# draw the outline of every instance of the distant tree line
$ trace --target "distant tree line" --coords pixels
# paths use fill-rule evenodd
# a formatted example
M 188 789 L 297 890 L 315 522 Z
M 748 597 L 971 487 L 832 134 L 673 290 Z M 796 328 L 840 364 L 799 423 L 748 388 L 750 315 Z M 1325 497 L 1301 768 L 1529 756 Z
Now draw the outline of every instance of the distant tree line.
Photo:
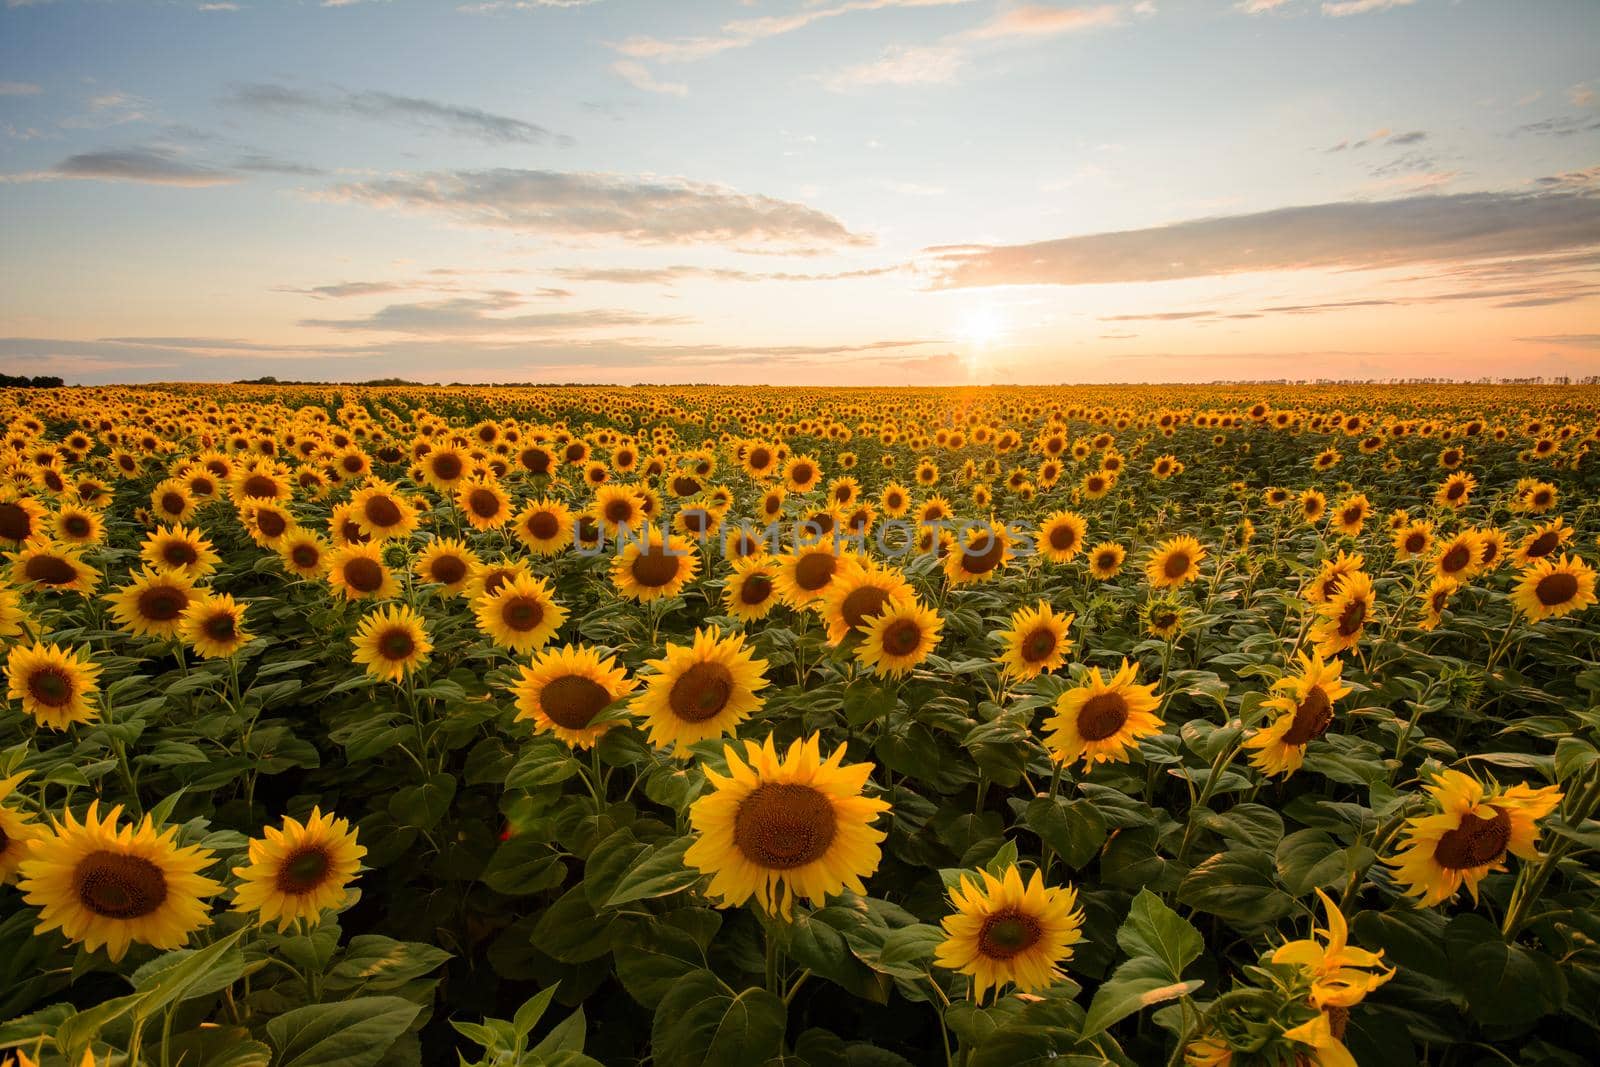
M 0 374 L 0 387 L 35 388 L 59 388 L 64 386 L 64 380 L 58 376 L 33 376 Z

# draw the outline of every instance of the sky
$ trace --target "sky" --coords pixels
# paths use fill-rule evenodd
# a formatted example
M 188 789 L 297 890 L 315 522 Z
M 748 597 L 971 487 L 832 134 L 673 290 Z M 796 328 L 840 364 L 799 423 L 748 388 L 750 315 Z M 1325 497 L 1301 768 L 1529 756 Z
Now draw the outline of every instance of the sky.
M 1600 373 L 1600 4 L 1593 0 L 1131 0 L 1070 3 L 955 0 L 0 0 L 0 369 L 88 383 L 243 379 L 365 380 L 916 385 L 1583 375 Z

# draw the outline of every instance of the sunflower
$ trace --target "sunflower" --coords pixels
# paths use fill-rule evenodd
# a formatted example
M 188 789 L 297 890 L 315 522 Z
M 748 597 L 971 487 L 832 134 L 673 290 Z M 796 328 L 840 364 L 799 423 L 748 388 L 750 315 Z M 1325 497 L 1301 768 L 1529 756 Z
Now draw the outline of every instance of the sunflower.
M 714 537 L 720 528 L 722 519 L 722 510 L 709 503 L 689 503 L 679 508 L 673 516 L 672 526 L 675 531 L 703 543 Z
M 850 636 L 860 636 L 871 618 L 880 614 L 892 605 L 914 601 L 917 594 L 900 572 L 871 560 L 846 559 L 842 569 L 823 591 L 818 607 L 828 627 L 829 644 L 837 646 Z
M 1437 489 L 1434 496 L 1434 501 L 1437 506 L 1458 509 L 1466 506 L 1472 493 L 1478 484 L 1476 478 L 1470 473 L 1457 472 L 1450 475 Z
M 1146 565 L 1146 577 L 1152 587 L 1176 589 L 1200 576 L 1200 564 L 1206 557 L 1206 552 L 1197 539 L 1187 535 L 1183 535 L 1163 541 L 1153 553 Z
M 1426 788 L 1434 803 L 1434 814 L 1409 818 L 1404 825 L 1405 840 L 1396 856 L 1385 859 L 1407 895 L 1420 897 L 1419 906 L 1431 906 L 1452 899 L 1464 883 L 1476 904 L 1478 883 L 1490 872 L 1504 869 L 1507 853 L 1526 859 L 1538 858 L 1536 821 L 1554 811 L 1564 795 L 1556 785 L 1536 789 L 1520 784 L 1503 789 L 1492 783 L 1489 788 L 1464 773 L 1446 769 Z
M 1482 552 L 1482 547 L 1478 534 L 1471 529 L 1467 529 L 1440 543 L 1434 561 L 1434 573 L 1438 577 L 1451 579 L 1463 583 L 1477 572 L 1477 562 Z
M 1513 603 L 1519 611 L 1532 621 L 1557 618 L 1582 610 L 1596 603 L 1596 572 L 1579 557 L 1563 555 L 1558 559 L 1539 559 L 1520 572 L 1511 596 Z
M 881 613 L 867 620 L 862 640 L 855 650 L 855 659 L 880 674 L 899 678 L 923 662 L 938 644 L 944 622 L 935 610 L 913 600 L 892 603 Z
M 1011 534 L 1004 523 L 993 522 L 985 524 L 974 524 L 965 528 L 956 537 L 952 550 L 945 555 L 943 565 L 946 578 L 951 585 L 973 584 L 992 580 L 1014 557 Z
M 151 508 L 154 514 L 168 523 L 180 524 L 189 522 L 199 506 L 191 489 L 184 481 L 177 479 L 167 479 L 155 485 L 150 494 Z
M 35 539 L 25 544 L 20 551 L 6 554 L 12 560 L 11 579 L 13 584 L 29 591 L 36 590 L 54 593 L 76 592 L 84 595 L 92 592 L 101 577 L 100 572 L 82 561 L 79 550 L 66 546 L 58 546 L 46 541 Z
M 347 600 L 390 599 L 399 593 L 399 585 L 394 575 L 383 562 L 381 545 L 373 544 L 354 544 L 334 549 L 328 553 L 326 579 L 336 595 Z
M 524 560 L 500 560 L 478 563 L 474 566 L 462 593 L 470 602 L 495 594 L 504 586 L 520 577 L 532 577 L 533 573 L 530 565 Z
M 1102 469 L 1087 474 L 1083 477 L 1081 492 L 1086 499 L 1096 500 L 1105 497 L 1115 486 L 1117 478 L 1115 471 Z
M 256 913 L 262 925 L 277 919 L 279 932 L 284 932 L 297 922 L 313 928 L 319 924 L 322 911 L 340 909 L 350 897 L 347 888 L 356 876 L 366 849 L 357 843 L 357 833 L 344 818 L 336 818 L 315 806 L 305 824 L 285 815 L 282 828 L 264 827 L 264 837 L 249 840 L 248 865 L 232 869 L 241 882 L 235 889 L 233 910 Z
M 784 466 L 783 474 L 787 490 L 796 493 L 807 493 L 821 481 L 822 473 L 820 466 L 814 458 L 808 455 L 791 457 Z
M 482 561 L 460 538 L 435 538 L 429 542 L 412 564 L 413 572 L 421 583 L 438 584 L 440 596 L 453 597 L 461 594 L 470 579 L 473 568 Z
M 466 453 L 453 445 L 446 444 L 431 448 L 420 460 L 421 472 L 424 481 L 435 489 L 444 492 L 450 492 L 471 473 L 471 463 Z
M 1326 496 L 1317 489 L 1307 489 L 1301 493 L 1299 499 L 1301 519 L 1308 524 L 1314 524 L 1319 520 L 1326 510 Z
M 367 539 L 378 542 L 409 537 L 419 524 L 418 512 L 393 484 L 374 479 L 352 495 L 349 501 L 350 515 Z
M 1433 542 L 1433 524 L 1427 521 L 1405 522 L 1394 529 L 1392 542 L 1396 552 L 1396 560 L 1401 561 L 1422 556 L 1427 553 Z
M 26 811 L 6 805 L 5 801 L 29 772 L 22 772 L 0 780 L 0 887 L 8 884 L 13 880 L 22 861 L 32 854 L 35 839 L 40 835 L 41 828 Z
M 1555 506 L 1558 498 L 1558 491 L 1555 486 L 1547 482 L 1532 480 L 1521 490 L 1515 506 L 1519 509 L 1534 514 L 1541 514 L 1548 511 Z
M 552 589 L 544 578 L 520 575 L 500 586 L 494 593 L 482 596 L 474 602 L 473 609 L 478 628 L 498 646 L 520 653 L 525 653 L 541 647 L 553 638 L 567 616 L 567 610 L 556 603 Z
M 1087 522 L 1083 516 L 1069 510 L 1060 510 L 1051 514 L 1042 525 L 1038 540 L 1039 552 L 1052 562 L 1067 563 L 1083 549 L 1087 533 Z
M 159 570 L 147 567 L 129 583 L 103 598 L 110 604 L 110 614 L 119 626 L 138 637 L 172 638 L 177 636 L 184 611 L 196 597 L 192 581 L 179 572 Z
M 1072 644 L 1068 634 L 1076 613 L 1057 614 L 1047 600 L 1041 599 L 1036 606 L 1021 608 L 1010 616 L 1010 627 L 997 635 L 1003 646 L 1003 653 L 995 659 L 1011 677 L 1020 680 L 1030 679 L 1056 669 L 1063 664 Z
M 279 463 L 268 460 L 258 460 L 252 464 L 240 468 L 233 473 L 230 488 L 234 501 L 240 504 L 250 501 L 287 502 L 293 495 L 293 483 L 286 468 Z
M 723 589 L 723 602 L 729 614 L 747 623 L 759 620 L 769 614 L 778 601 L 776 582 L 778 567 L 776 561 L 764 556 L 753 556 L 736 559 L 732 562 L 733 573 Z
M 245 608 L 226 593 L 209 593 L 194 597 L 185 609 L 179 621 L 179 634 L 184 642 L 205 659 L 224 659 L 239 651 L 254 638 L 244 627 Z
M 1317 614 L 1322 618 L 1311 628 L 1310 637 L 1316 644 L 1315 651 L 1326 658 L 1335 656 L 1357 646 L 1368 622 L 1372 619 L 1376 600 L 1371 577 L 1360 571 L 1349 575 L 1342 581 L 1336 594 L 1327 602 L 1317 606 Z
M 280 539 L 297 526 L 295 519 L 285 506 L 274 501 L 260 500 L 248 500 L 238 506 L 239 517 L 248 534 L 257 545 L 268 548 L 274 547 Z
M 607 531 L 615 535 L 623 530 L 636 531 L 646 522 L 641 500 L 633 487 L 625 485 L 605 485 L 598 488 L 591 506 L 594 514 Z
M 1089 550 L 1088 556 L 1091 576 L 1103 581 L 1116 577 L 1121 571 L 1127 552 L 1121 545 L 1114 542 L 1101 542 Z
M 1372 512 L 1372 506 L 1366 494 L 1354 494 L 1340 501 L 1333 513 L 1330 522 L 1342 534 L 1353 537 L 1359 536 L 1366 520 Z
M 528 503 L 516 516 L 512 528 L 513 535 L 536 555 L 547 556 L 557 554 L 573 542 L 574 521 L 572 513 L 563 503 L 546 498 Z
M 1450 597 L 1461 588 L 1458 582 L 1448 578 L 1435 577 L 1430 584 L 1425 600 L 1425 612 L 1423 620 L 1418 624 L 1418 628 L 1425 632 L 1431 632 L 1441 623 L 1444 610 L 1448 607 Z
M 611 565 L 611 581 L 620 594 L 643 603 L 676 596 L 700 569 L 699 554 L 688 540 L 675 534 L 664 536 L 660 531 L 651 526 L 639 540 L 626 539 Z
M 214 572 L 220 560 L 211 543 L 199 530 L 177 525 L 159 528 L 146 537 L 141 548 L 140 558 L 151 567 L 177 572 L 194 581 L 202 580 Z
M 511 521 L 513 513 L 510 497 L 493 478 L 476 478 L 464 482 L 457 487 L 455 497 L 456 505 L 466 517 L 469 524 L 476 530 L 483 531 L 499 528 Z
M 315 578 L 323 574 L 328 566 L 329 549 L 326 543 L 314 533 L 301 529 L 296 529 L 285 535 L 275 547 L 286 569 L 302 578 Z
M 1082 757 L 1085 767 L 1102 762 L 1126 762 L 1139 738 L 1159 733 L 1163 722 L 1155 712 L 1161 702 L 1154 695 L 1155 684 L 1136 685 L 1137 667 L 1124 659 L 1118 672 L 1107 679 L 1098 668 L 1091 668 L 1084 683 L 1061 694 L 1054 705 L 1056 713 L 1045 721 L 1045 743 L 1054 759 L 1065 764 Z
M 368 675 L 381 680 L 399 683 L 425 663 L 432 648 L 423 617 L 408 606 L 389 605 L 364 615 L 353 638 L 354 650 L 351 661 L 365 666 Z
M 617 662 L 614 656 L 603 658 L 597 649 L 569 644 L 558 649 L 545 650 L 536 654 L 530 666 L 519 667 L 520 679 L 511 687 L 517 709 L 516 720 L 532 720 L 536 732 L 549 732 L 570 745 L 580 748 L 592 747 L 616 722 L 610 719 L 594 725 L 593 720 L 607 707 L 633 691 L 637 684 Z
M 1477 565 L 1480 572 L 1491 572 L 1498 569 L 1506 562 L 1508 555 L 1508 538 L 1505 532 L 1497 527 L 1475 529 L 1480 542 L 1480 553 Z
M 1383 952 L 1372 952 L 1348 945 L 1348 924 L 1341 908 L 1320 888 L 1313 888 L 1321 902 L 1328 925 L 1326 931 L 1313 925 L 1310 938 L 1286 943 L 1272 953 L 1271 962 L 1297 967 L 1310 982 L 1310 1002 L 1318 1010 L 1347 1009 L 1361 1002 L 1371 992 L 1391 979 L 1396 972 L 1394 968 L 1380 969 Z
M 723 539 L 724 558 L 732 561 L 755 556 L 764 556 L 777 549 L 777 532 L 773 527 L 764 532 L 747 523 L 742 523 L 729 529 Z
M 49 520 L 49 524 L 53 538 L 62 543 L 83 547 L 96 544 L 103 540 L 105 530 L 104 521 L 99 512 L 74 504 L 63 504 Z
M 1323 604 L 1332 598 L 1338 591 L 1346 577 L 1361 570 L 1365 561 L 1362 553 L 1350 554 L 1341 549 L 1336 557 L 1324 561 L 1318 574 L 1302 591 L 1303 599 L 1312 604 Z
M 796 608 L 805 607 L 823 595 L 829 586 L 845 568 L 848 557 L 841 554 L 839 547 L 830 541 L 804 546 L 779 558 L 779 568 L 775 579 L 779 596 L 786 603 Z
M 1567 526 L 1562 518 L 1558 517 L 1553 520 L 1542 523 L 1524 537 L 1513 556 L 1514 562 L 1519 566 L 1525 566 L 1535 561 L 1552 556 L 1572 539 L 1573 530 Z
M 148 814 L 139 826 L 117 826 L 123 809 L 117 805 L 101 821 L 96 800 L 80 825 L 69 810 L 53 823 L 51 832 L 35 840 L 32 856 L 21 863 L 19 888 L 27 902 L 40 908 L 36 935 L 59 929 L 71 942 L 80 942 L 91 952 L 104 945 L 111 960 L 119 961 L 134 941 L 165 951 L 183 946 L 192 932 L 211 923 L 204 899 L 219 892 L 223 886 L 199 873 L 215 861 L 209 848 L 177 845 L 177 826 L 158 834 Z
M 1185 612 L 1181 601 L 1171 594 L 1167 594 L 1147 601 L 1144 610 L 1144 619 L 1146 632 L 1149 636 L 1170 642 L 1182 632 Z
M 1306 746 L 1326 733 L 1334 718 L 1333 704 L 1352 690 L 1341 681 L 1342 661 L 1336 658 L 1325 662 L 1320 655 L 1302 655 L 1298 656 L 1300 668 L 1298 673 L 1285 676 L 1273 685 L 1274 694 L 1260 705 L 1273 719 L 1244 742 L 1244 747 L 1253 750 L 1252 764 L 1269 776 L 1293 774 L 1302 764 Z
M 684 855 L 686 865 L 712 877 L 709 892 L 728 907 L 737 907 L 754 897 L 764 913 L 790 921 L 794 898 L 804 897 L 815 906 L 842 892 L 867 893 L 862 879 L 877 871 L 885 833 L 871 824 L 891 807 L 887 801 L 861 795 L 874 764 L 842 765 L 845 749 L 841 744 L 826 760 L 821 757 L 819 734 L 793 741 L 781 759 L 770 734 L 761 746 L 746 740 L 743 760 L 731 745 L 724 748 L 728 772 L 725 776 L 708 767 L 703 771 L 713 791 L 692 803 L 689 820 L 697 838 Z
M 18 547 L 28 541 L 45 534 L 46 509 L 31 497 L 16 495 L 14 490 L 8 489 L 0 490 L 0 543 Z
M 764 702 L 756 693 L 769 684 L 763 673 L 768 661 L 755 659 L 738 634 L 724 638 L 716 628 L 697 630 L 692 646 L 667 643 L 665 657 L 647 662 L 655 672 L 632 702 L 633 713 L 643 717 L 650 742 L 659 750 L 674 746 L 678 755 L 687 759 L 690 746 L 707 739 L 730 734 Z
M 909 511 L 911 503 L 911 495 L 909 489 L 897 482 L 890 482 L 882 490 L 879 496 L 879 504 L 884 514 L 891 518 L 898 518 L 904 515 Z
M 1046 989 L 1062 976 L 1060 965 L 1074 954 L 1071 946 L 1082 940 L 1083 912 L 1077 908 L 1077 892 L 1071 887 L 1046 887 L 1042 872 L 1036 870 L 1025 885 L 1017 866 L 1011 863 L 999 877 L 980 868 L 981 884 L 974 883 L 963 873 L 949 896 L 956 912 L 943 919 L 944 940 L 936 947 L 934 961 L 942 967 L 974 978 L 973 998 L 981 1003 L 987 991 L 1009 983 L 1025 993 Z

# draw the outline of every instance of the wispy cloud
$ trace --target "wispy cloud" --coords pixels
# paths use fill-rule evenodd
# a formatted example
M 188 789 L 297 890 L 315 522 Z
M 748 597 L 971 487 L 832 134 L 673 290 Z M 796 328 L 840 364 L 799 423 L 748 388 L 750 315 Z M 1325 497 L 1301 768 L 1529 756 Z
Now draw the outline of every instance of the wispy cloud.
M 619 238 L 644 243 L 702 243 L 775 245 L 802 248 L 873 243 L 870 237 L 850 231 L 838 218 L 802 204 L 681 178 L 650 178 L 598 173 L 507 169 L 491 169 L 405 174 L 337 186 L 321 194 L 324 198 L 442 214 L 461 223 L 550 236 Z
M 1249 272 L 1321 269 L 1367 269 L 1430 262 L 1456 262 L 1545 253 L 1600 245 L 1600 197 L 1563 192 L 1537 193 L 1481 193 L 1417 196 L 1381 201 L 1349 201 L 1182 222 L 1144 229 L 1086 235 L 1022 245 L 934 249 L 943 287 L 1031 284 L 1070 285 L 1169 280 Z
M 690 62 L 704 59 L 731 50 L 747 47 L 761 41 L 794 32 L 820 21 L 854 13 L 892 8 L 917 8 L 950 6 L 972 2 L 972 0 L 849 0 L 835 4 L 816 4 L 795 13 L 736 20 L 724 23 L 714 35 L 667 40 L 646 36 L 634 36 L 612 46 L 618 52 L 631 58 L 665 62 Z
M 995 18 L 963 35 L 965 39 L 976 41 L 1047 37 L 1117 24 L 1123 15 L 1118 4 L 1105 4 L 1087 7 L 1060 7 L 1047 5 L 1027 4 L 1002 10 Z
M 186 161 L 173 153 L 152 147 L 103 150 L 72 155 L 47 171 L 21 175 L 8 175 L 7 179 L 13 181 L 42 181 L 62 179 L 76 179 L 199 187 L 229 184 L 239 181 L 239 177 L 224 170 Z
M 756 283 L 765 282 L 827 282 L 885 276 L 910 271 L 910 265 L 899 265 L 832 272 L 805 273 L 789 272 L 764 272 L 685 265 L 674 265 L 664 267 L 642 268 L 560 268 L 550 271 L 552 275 L 569 281 L 620 284 L 649 284 L 670 285 L 680 281 L 697 279 L 724 282 Z
M 966 54 L 959 48 L 947 46 L 891 46 L 876 60 L 842 69 L 826 76 L 822 83 L 828 88 L 837 92 L 882 85 L 901 86 L 940 84 L 952 81 L 966 66 Z
M 301 319 L 300 326 L 348 331 L 376 331 L 416 336 L 533 335 L 625 327 L 680 325 L 693 321 L 685 317 L 654 315 L 619 309 L 592 309 L 569 311 L 501 314 L 519 309 L 524 303 L 519 293 L 499 292 L 476 296 L 389 305 L 367 316 L 347 319 Z
M 1523 337 L 1516 340 L 1531 343 L 1590 349 L 1600 349 L 1600 333 L 1588 334 L 1563 334 Z
M 1583 132 L 1600 130 L 1600 117 L 1591 116 L 1560 116 L 1521 125 L 1511 131 L 1511 135 L 1527 134 L 1543 136 L 1568 137 Z
M 1428 132 L 1420 130 L 1415 130 L 1397 133 L 1387 128 L 1382 128 L 1362 138 L 1352 141 L 1346 139 L 1323 150 L 1329 153 L 1358 150 L 1372 146 L 1407 146 L 1420 143 L 1428 139 Z
M 543 126 L 476 108 L 378 91 L 346 92 L 316 92 L 267 83 L 248 83 L 234 86 L 223 102 L 258 111 L 286 114 L 313 113 L 364 119 L 430 131 L 437 131 L 490 144 L 510 144 L 571 143 L 571 139 L 554 133 Z
M 42 86 L 32 83 L 9 81 L 0 81 L 0 96 L 19 96 L 38 95 L 42 93 Z
M 611 69 L 631 85 L 643 91 L 668 95 L 686 96 L 689 90 L 687 84 L 659 80 L 645 65 L 633 60 L 618 60 L 612 64 Z
M 1345 17 L 1409 6 L 1415 0 L 1327 0 L 1321 4 L 1321 12 L 1328 17 Z

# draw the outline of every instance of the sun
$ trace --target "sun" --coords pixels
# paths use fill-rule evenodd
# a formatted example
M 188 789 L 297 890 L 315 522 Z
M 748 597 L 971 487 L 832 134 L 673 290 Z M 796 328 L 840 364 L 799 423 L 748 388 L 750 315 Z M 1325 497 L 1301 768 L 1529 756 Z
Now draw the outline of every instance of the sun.
M 968 345 L 974 358 L 992 349 L 1004 336 L 1005 324 L 998 308 L 992 304 L 982 304 L 967 310 L 957 330 L 958 337 Z

